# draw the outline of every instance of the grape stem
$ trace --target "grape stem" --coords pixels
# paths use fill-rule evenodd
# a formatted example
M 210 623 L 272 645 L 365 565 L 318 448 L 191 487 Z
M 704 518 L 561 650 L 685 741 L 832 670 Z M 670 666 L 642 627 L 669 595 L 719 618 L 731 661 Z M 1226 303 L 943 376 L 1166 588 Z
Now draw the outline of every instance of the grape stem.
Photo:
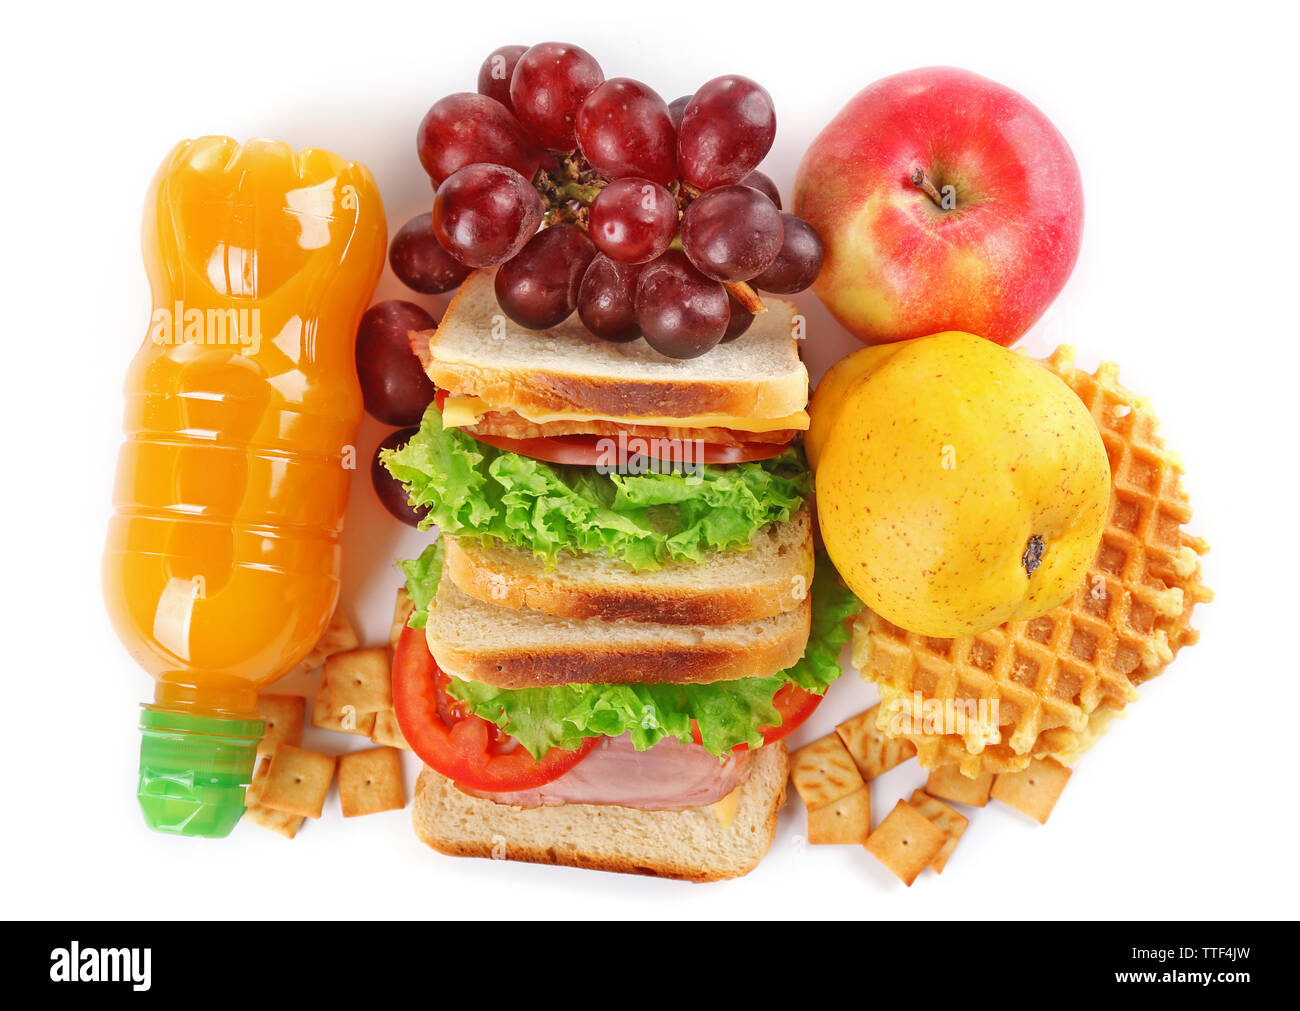
M 911 179 L 913 184 L 923 190 L 936 205 L 942 209 L 947 210 L 943 202 L 943 197 L 925 170 L 918 166 L 913 171 Z
M 562 203 L 548 209 L 543 216 L 547 226 L 563 223 L 569 223 L 574 224 L 586 231 L 588 226 L 589 207 L 583 205 L 575 206 L 571 203 Z
M 543 198 L 546 207 L 544 220 L 547 226 L 568 222 L 587 232 L 590 207 L 607 182 L 593 170 L 577 151 L 563 157 L 553 169 L 540 168 L 534 178 L 533 184 Z
M 602 183 L 583 183 L 575 181 L 569 181 L 557 186 L 556 191 L 562 200 L 569 201 L 576 201 L 587 207 L 593 202 L 603 187 Z
M 741 305 L 749 312 L 755 314 L 766 311 L 767 307 L 753 288 L 745 282 L 725 283 L 726 289 L 736 300 Z

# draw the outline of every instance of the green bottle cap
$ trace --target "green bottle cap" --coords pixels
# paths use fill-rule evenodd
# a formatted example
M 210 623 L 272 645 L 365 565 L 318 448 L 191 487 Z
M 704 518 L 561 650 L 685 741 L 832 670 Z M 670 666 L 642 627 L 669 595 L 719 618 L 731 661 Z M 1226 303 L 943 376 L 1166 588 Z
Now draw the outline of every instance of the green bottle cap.
M 251 782 L 257 747 L 265 727 L 261 720 L 200 716 L 146 707 L 142 708 L 138 796 L 147 825 L 158 832 L 213 838 L 228 836 L 245 810 L 245 787 Z

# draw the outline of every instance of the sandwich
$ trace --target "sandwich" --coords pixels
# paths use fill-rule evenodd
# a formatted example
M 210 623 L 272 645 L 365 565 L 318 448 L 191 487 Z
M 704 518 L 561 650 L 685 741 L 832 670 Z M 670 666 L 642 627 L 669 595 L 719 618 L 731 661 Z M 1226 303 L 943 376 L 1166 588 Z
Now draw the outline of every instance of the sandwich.
M 784 738 L 809 716 L 840 671 L 838 658 L 858 603 L 814 549 L 810 476 L 798 438 L 807 425 L 807 376 L 793 334 L 793 305 L 771 299 L 739 342 L 723 343 L 693 360 L 664 359 L 641 340 L 618 344 L 593 337 L 576 318 L 540 333 L 512 325 L 496 302 L 492 271 L 478 271 L 464 282 L 435 331 L 411 337 L 438 394 L 411 440 L 381 457 L 436 537 L 417 558 L 401 563 L 413 609 L 398 645 L 393 674 L 394 705 L 402 732 L 426 766 L 415 787 L 414 824 L 420 839 L 442 853 L 551 863 L 704 881 L 747 874 L 770 848 L 789 773 Z

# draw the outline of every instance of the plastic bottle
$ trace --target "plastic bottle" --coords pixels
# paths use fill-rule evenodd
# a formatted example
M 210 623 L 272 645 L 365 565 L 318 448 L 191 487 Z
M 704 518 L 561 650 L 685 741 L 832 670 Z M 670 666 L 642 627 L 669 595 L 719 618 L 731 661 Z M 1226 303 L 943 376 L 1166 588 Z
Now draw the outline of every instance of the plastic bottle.
M 154 177 L 144 214 L 143 247 L 153 298 L 149 331 L 126 376 L 125 428 L 103 569 L 105 600 L 117 633 L 135 661 L 157 680 L 154 701 L 142 707 L 139 800 L 149 827 L 165 832 L 212 837 L 227 836 L 241 816 L 262 726 L 256 710 L 259 690 L 300 663 L 326 627 L 338 599 L 341 535 L 362 405 L 353 356 L 356 329 L 382 270 L 387 235 L 382 203 L 368 169 L 323 150 L 294 151 L 282 142 L 206 137 L 177 144 Z

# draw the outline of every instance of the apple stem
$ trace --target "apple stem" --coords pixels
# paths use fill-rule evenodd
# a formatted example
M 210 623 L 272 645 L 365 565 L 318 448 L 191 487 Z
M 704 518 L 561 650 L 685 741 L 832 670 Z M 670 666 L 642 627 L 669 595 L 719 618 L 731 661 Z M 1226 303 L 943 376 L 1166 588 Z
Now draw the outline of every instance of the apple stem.
M 766 311 L 766 306 L 752 287 L 745 282 L 725 283 L 726 290 L 748 311 L 754 314 Z
M 944 209 L 943 197 L 923 168 L 918 166 L 914 169 L 911 180 L 914 185 L 922 189 L 939 208 Z

